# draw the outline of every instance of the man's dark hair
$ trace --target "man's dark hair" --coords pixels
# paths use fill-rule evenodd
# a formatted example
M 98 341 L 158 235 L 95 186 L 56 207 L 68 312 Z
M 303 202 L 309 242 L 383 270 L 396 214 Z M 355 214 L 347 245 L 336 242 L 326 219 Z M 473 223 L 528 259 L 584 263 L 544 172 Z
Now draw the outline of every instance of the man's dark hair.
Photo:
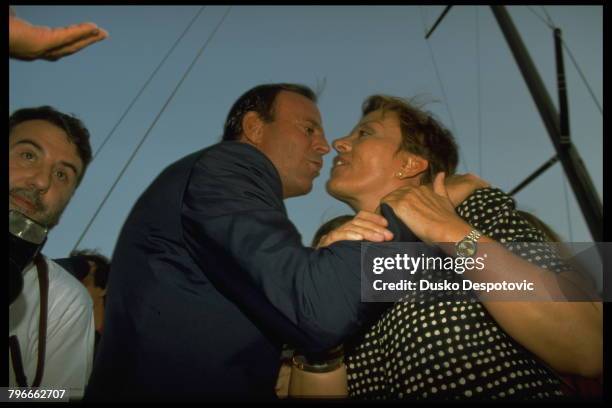
M 227 116 L 222 137 L 222 141 L 231 141 L 238 140 L 243 132 L 242 123 L 245 114 L 251 111 L 255 112 L 266 122 L 270 122 L 274 120 L 274 103 L 277 95 L 282 91 L 294 92 L 306 97 L 317 104 L 317 96 L 309 87 L 297 84 L 283 83 L 276 84 L 265 84 L 254 87 L 245 93 L 234 103 Z
M 94 285 L 103 289 L 106 287 L 110 270 L 110 260 L 105 256 L 94 250 L 84 249 L 82 250 L 75 250 L 70 253 L 70 258 L 77 258 L 80 260 L 90 261 L 96 263 L 96 269 L 94 275 Z
M 9 136 L 15 126 L 27 121 L 34 120 L 44 120 L 62 129 L 67 135 L 70 141 L 75 144 L 78 153 L 83 165 L 83 169 L 77 180 L 77 186 L 83 178 L 86 169 L 92 159 L 92 153 L 89 139 L 90 135 L 88 130 L 85 126 L 82 121 L 75 117 L 58 111 L 50 106 L 39 106 L 41 107 L 25 108 L 17 110 L 9 117 Z

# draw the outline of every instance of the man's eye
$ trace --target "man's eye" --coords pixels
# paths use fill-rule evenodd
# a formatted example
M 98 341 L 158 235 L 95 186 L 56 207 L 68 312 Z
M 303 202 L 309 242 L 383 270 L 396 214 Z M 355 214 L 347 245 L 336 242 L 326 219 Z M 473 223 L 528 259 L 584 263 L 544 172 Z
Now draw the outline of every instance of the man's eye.
M 21 153 L 21 157 L 26 160 L 31 161 L 35 159 L 35 155 L 31 152 L 27 151 L 25 151 Z
M 59 170 L 57 171 L 56 172 L 56 176 L 59 180 L 63 181 L 67 181 L 68 177 L 66 173 L 67 172 L 61 171 L 63 170 Z
M 310 135 L 314 134 L 315 130 L 314 128 L 310 127 L 306 126 L 308 127 L 305 127 L 306 132 L 309 136 Z

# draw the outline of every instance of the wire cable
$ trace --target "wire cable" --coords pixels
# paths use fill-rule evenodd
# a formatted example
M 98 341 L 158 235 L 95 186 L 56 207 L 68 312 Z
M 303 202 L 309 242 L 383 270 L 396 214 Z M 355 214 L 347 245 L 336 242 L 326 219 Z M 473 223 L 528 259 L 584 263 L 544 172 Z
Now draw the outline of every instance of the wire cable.
M 580 76 L 583 82 L 587 88 L 589 92 L 592 99 L 596 105 L 601 114 L 603 115 L 603 111 L 602 107 L 600 103 L 597 99 L 592 89 L 583 73 L 574 57 L 569 48 L 565 42 L 562 37 L 562 44 L 564 48 L 568 53 L 568 54 Z
M 591 97 L 601 114 L 603 115 L 603 110 L 601 105 L 581 69 L 568 46 L 562 37 L 562 44 L 564 48 L 567 52 L 582 81 L 586 87 Z M 527 6 L 530 11 L 535 15 L 547 26 L 553 31 L 556 27 L 555 23 L 542 5 L 542 8 L 548 19 L 548 21 L 538 14 L 531 6 Z
M 481 92 L 481 61 L 480 44 L 479 21 L 479 15 L 478 6 L 475 6 L 475 12 L 476 42 L 477 66 L 477 103 L 478 125 L 478 169 L 479 167 L 478 176 L 484 178 L 483 174 L 482 163 L 482 133 Z
M 176 94 L 178 90 L 214 36 L 226 18 L 232 7 L 230 5 L 222 18 L 199 51 L 168 98 L 147 130 L 139 143 L 113 184 L 86 227 L 74 246 L 73 250 L 76 249 L 91 226 L 102 208 L 114 190 L 123 175 L 129 166 L 139 150 L 149 135 L 163 113 Z
M 100 146 L 98 147 L 93 155 L 92 160 L 96 158 L 99 153 L 130 111 L 133 106 L 140 97 L 144 91 L 168 58 L 200 15 L 206 6 L 202 6 L 189 23 L 185 29 L 172 46 L 149 77 L 135 97 L 133 99 L 127 108 L 106 137 Z
M 556 25 L 549 14 L 544 6 L 540 6 L 542 10 L 546 16 L 549 24 L 553 27 L 556 27 Z
M 434 55 L 433 50 L 429 41 L 425 40 L 428 47 L 429 51 L 434 67 L 439 86 L 440 86 L 441 92 L 444 99 L 445 105 L 451 124 L 451 129 L 456 138 L 458 135 L 456 129 L 455 123 L 451 112 L 448 100 L 443 83 L 441 77 Z M 423 13 L 423 6 L 420 6 L 420 11 L 422 22 L 424 28 L 424 32 L 427 33 L 427 29 L 426 24 L 425 17 Z M 464 170 L 467 174 L 469 172 L 466 161 L 463 159 L 461 150 L 459 150 L 459 155 L 461 163 L 463 164 Z
M 571 217 L 569 199 L 567 185 L 567 181 L 564 172 L 562 172 L 562 182 L 563 188 L 566 207 L 566 211 L 568 227 L 569 238 L 569 242 L 573 242 L 573 230 L 572 228 Z
M 527 6 L 530 11 L 536 16 L 547 26 L 552 30 L 556 29 L 555 28 L 554 25 L 552 25 L 536 12 L 531 6 Z

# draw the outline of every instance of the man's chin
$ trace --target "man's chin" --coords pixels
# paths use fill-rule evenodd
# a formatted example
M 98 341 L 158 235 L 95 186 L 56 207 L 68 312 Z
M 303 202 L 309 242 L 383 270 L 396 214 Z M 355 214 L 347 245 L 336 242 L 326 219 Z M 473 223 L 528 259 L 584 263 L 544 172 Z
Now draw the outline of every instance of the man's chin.
M 50 220 L 49 221 L 49 217 L 42 217 L 36 213 L 20 207 L 12 205 L 9 205 L 9 209 L 19 212 L 37 223 L 45 227 L 49 230 L 58 224 L 59 220 L 60 219 Z
M 35 211 L 29 210 L 31 209 L 24 208 L 14 204 L 9 200 L 9 210 L 12 210 L 20 213 L 37 222 L 37 223 L 41 223 L 36 215 Z

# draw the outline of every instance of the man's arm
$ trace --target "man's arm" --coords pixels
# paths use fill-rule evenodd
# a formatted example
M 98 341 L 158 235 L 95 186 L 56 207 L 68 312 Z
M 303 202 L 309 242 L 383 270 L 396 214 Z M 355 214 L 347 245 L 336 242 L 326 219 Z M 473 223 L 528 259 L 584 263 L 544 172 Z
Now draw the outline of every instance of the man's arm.
M 280 194 L 280 183 L 274 169 L 264 156 L 252 147 L 240 143 L 214 149 L 199 161 L 194 169 L 184 201 L 183 224 L 187 248 L 211 281 L 241 307 L 255 315 L 260 324 L 277 318 L 270 315 L 276 313 L 284 317 L 286 323 L 274 329 L 279 334 L 295 331 L 297 338 L 285 338 L 286 342 L 306 351 L 322 352 L 339 344 L 344 337 L 354 332 L 370 315 L 371 310 L 381 305 L 361 303 L 360 241 L 344 241 L 327 248 L 315 250 L 303 246 L 298 232 L 286 215 Z M 272 305 L 273 310 L 257 311 L 262 300 Z M 403 237 L 402 231 L 392 231 L 397 239 Z M 216 265 L 210 260 L 211 253 L 215 256 Z M 233 267 L 222 267 L 232 261 Z

